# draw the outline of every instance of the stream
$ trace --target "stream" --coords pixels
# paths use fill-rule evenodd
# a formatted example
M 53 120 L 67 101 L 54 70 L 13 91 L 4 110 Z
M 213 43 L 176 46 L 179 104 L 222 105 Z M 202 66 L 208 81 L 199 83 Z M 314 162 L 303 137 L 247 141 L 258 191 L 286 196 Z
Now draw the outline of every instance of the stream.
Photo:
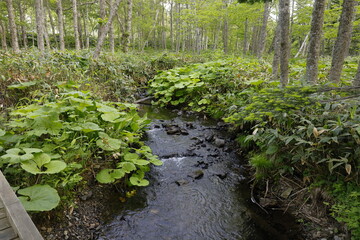
M 273 239 L 289 239 L 281 229 L 275 230 L 264 218 L 260 217 L 259 208 L 250 201 L 249 187 L 243 174 L 244 170 L 240 160 L 229 142 L 231 138 L 223 126 L 214 122 L 203 120 L 198 117 L 181 114 L 149 107 L 144 108 L 152 122 L 147 133 L 146 143 L 163 162 L 162 166 L 153 167 L 146 177 L 150 182 L 149 186 L 138 189 L 137 194 L 125 203 L 120 204 L 118 198 L 114 196 L 114 202 L 109 204 L 112 213 L 107 217 L 108 221 L 99 237 L 100 240 L 120 239 L 125 240 L 156 240 L 160 239 L 169 240 L 206 240 L 211 239 L 218 240 L 222 239 L 231 240 L 244 239 L 248 240 Z

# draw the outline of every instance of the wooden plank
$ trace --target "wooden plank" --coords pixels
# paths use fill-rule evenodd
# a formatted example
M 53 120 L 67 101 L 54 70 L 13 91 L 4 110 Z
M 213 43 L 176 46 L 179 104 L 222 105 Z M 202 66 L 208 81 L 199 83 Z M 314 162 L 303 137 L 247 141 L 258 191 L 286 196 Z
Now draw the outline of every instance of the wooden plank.
M 7 229 L 0 231 L 0 239 L 3 240 L 11 240 L 17 237 L 17 235 L 13 229 L 14 228 L 7 228 Z
M 2 218 L 4 219 L 0 219 L 0 230 L 1 230 L 11 227 L 9 220 L 6 218 Z
M 15 194 L 7 181 L 0 170 L 0 201 L 2 201 L 4 205 L 11 225 L 18 235 L 20 239 L 29 240 L 43 240 L 41 235 L 24 208 Z
M 0 208 L 0 219 L 7 217 L 6 216 L 6 211 L 3 207 L 1 210 Z

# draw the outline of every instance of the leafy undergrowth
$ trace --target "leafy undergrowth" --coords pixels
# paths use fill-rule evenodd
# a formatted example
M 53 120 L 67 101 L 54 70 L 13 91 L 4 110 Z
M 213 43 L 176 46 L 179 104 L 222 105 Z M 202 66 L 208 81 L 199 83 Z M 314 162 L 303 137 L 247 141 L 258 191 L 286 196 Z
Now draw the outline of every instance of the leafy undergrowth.
M 58 87 L 56 95 L 49 94 L 33 100 L 10 111 L 8 119 L 3 121 L 4 128 L 0 130 L 0 166 L 10 183 L 17 191 L 19 198 L 28 211 L 47 211 L 56 207 L 60 201 L 59 193 L 66 199 L 73 189 L 83 183 L 82 175 L 89 171 L 94 171 L 94 165 L 99 165 L 102 170 L 96 173 L 96 179 L 101 183 L 112 183 L 122 181 L 131 186 L 145 186 L 149 183 L 144 177 L 149 168 L 149 164 L 162 165 L 161 161 L 151 153 L 151 149 L 141 141 L 142 132 L 149 122 L 146 117 L 138 116 L 136 105 L 117 102 L 107 102 L 94 98 L 89 92 L 77 90 L 67 84 Z
M 349 87 L 352 74 L 356 72 L 356 64 L 351 62 L 347 63 L 344 73 L 342 87 L 326 84 L 326 71 L 328 63 L 324 60 L 319 76 L 321 84 L 316 86 L 308 86 L 301 84 L 305 66 L 301 60 L 293 61 L 290 74 L 293 80 L 290 86 L 281 89 L 278 82 L 270 80 L 271 67 L 267 63 L 249 59 L 231 59 L 187 66 L 164 71 L 159 74 L 149 83 L 150 91 L 156 98 L 155 104 L 162 106 L 175 106 L 194 111 L 206 113 L 213 117 L 220 118 L 233 125 L 240 135 L 238 139 L 241 146 L 249 151 L 249 163 L 255 170 L 255 178 L 260 182 L 268 178 L 277 179 L 284 175 L 293 176 L 300 176 L 308 185 L 321 183 L 321 187 L 334 194 L 332 212 L 333 216 L 339 221 L 347 223 L 347 227 L 352 231 L 352 239 L 359 239 L 358 224 L 360 217 L 357 206 L 359 205 L 358 195 L 360 191 L 360 111 L 358 89 Z M 342 192 L 329 186 L 341 183 L 342 188 L 353 190 Z M 345 213 L 342 209 L 349 209 Z

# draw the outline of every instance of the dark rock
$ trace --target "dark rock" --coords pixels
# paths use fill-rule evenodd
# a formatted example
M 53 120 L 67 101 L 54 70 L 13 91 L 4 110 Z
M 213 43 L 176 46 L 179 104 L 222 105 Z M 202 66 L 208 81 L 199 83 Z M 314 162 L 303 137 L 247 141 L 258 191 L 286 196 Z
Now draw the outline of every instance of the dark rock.
M 225 140 L 220 138 L 217 138 L 217 136 L 214 140 L 214 145 L 220 148 L 221 148 L 225 146 Z
M 223 180 L 227 177 L 228 173 L 225 172 L 225 173 L 214 174 L 217 176 L 222 180 Z
M 183 129 L 181 129 L 180 132 L 182 135 L 189 135 L 189 132 L 187 130 Z
M 197 170 L 195 171 L 191 174 L 188 176 L 194 179 L 200 179 L 204 176 L 204 172 L 201 170 Z
M 156 124 L 155 123 L 154 128 L 161 128 L 161 126 Z
M 206 144 L 202 144 L 201 147 L 206 147 Z
M 80 197 L 81 200 L 85 201 L 91 198 L 93 195 L 92 191 L 88 191 L 86 192 L 81 196 Z
M 194 123 L 186 123 L 186 127 L 189 129 L 195 129 L 196 127 L 192 124 Z
M 167 125 L 166 124 L 165 129 L 167 133 L 167 134 L 171 135 L 180 134 L 181 132 L 181 130 L 179 126 L 175 125 Z
M 209 165 L 210 164 L 203 162 L 205 161 L 198 161 L 196 165 L 195 163 L 195 167 L 201 167 L 203 169 L 207 169 Z
M 213 140 L 214 136 L 213 134 L 208 134 L 210 135 L 205 136 L 205 140 L 209 142 Z
M 189 183 L 190 182 L 184 179 L 180 179 L 182 180 L 178 180 L 174 182 L 179 186 L 185 185 Z

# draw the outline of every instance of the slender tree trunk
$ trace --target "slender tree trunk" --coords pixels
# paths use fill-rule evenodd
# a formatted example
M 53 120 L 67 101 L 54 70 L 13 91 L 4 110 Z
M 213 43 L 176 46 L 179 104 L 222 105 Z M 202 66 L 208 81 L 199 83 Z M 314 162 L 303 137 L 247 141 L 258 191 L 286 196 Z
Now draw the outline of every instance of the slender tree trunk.
M 15 53 L 19 53 L 20 51 L 18 41 L 17 33 L 17 29 L 15 21 L 15 17 L 14 12 L 12 0 L 6 0 L 7 6 L 8 15 L 10 34 L 11 32 L 11 42 L 12 48 Z
M 58 22 L 59 40 L 60 46 L 60 50 L 63 51 L 65 50 L 64 31 L 63 16 L 62 1 L 63 0 L 57 0 L 57 8 Z
M 102 19 L 98 29 L 98 40 L 104 28 L 104 24 L 103 20 L 104 22 L 106 17 L 106 13 L 105 4 L 106 4 L 105 0 L 99 0 L 99 14 L 101 19 Z
M 21 2 L 19 0 L 18 4 L 20 16 L 20 20 L 23 24 L 21 26 L 21 36 L 23 44 L 23 47 L 26 48 L 27 48 L 27 36 L 25 27 L 24 22 L 25 24 L 25 19 L 24 10 Z
M 113 22 L 110 26 L 109 33 L 109 42 L 110 52 L 113 53 L 115 52 L 115 48 L 114 33 L 114 26 Z M 113 2 L 112 0 L 109 0 L 109 8 L 110 10 Z
M 123 41 L 122 48 L 123 52 L 128 52 L 129 47 L 130 43 L 130 37 L 132 29 L 132 14 L 133 4 L 132 0 L 127 0 L 127 9 L 126 14 L 127 14 L 124 28 L 123 37 L 122 35 Z
M 0 20 L 0 27 L 1 41 L 2 49 L 6 51 L 7 51 L 7 45 L 6 32 L 6 28 L 4 23 Z
M 243 51 L 243 55 L 246 55 L 248 50 L 248 18 L 246 18 L 244 26 L 244 38 Z
M 290 45 L 289 34 L 290 16 L 289 5 L 290 1 L 288 0 L 280 0 L 279 6 L 281 7 L 279 9 L 280 11 L 279 17 L 280 31 L 280 82 L 282 87 L 285 87 L 288 83 L 288 71 L 289 65 Z
M 318 61 L 320 53 L 320 48 L 322 33 L 322 28 L 324 20 L 325 0 L 315 0 L 313 14 L 312 12 L 312 17 L 310 33 L 309 48 L 307 57 L 306 72 L 306 81 L 310 84 L 314 84 L 317 82 L 318 72 Z
M 353 85 L 359 87 L 360 87 L 360 63 L 359 61 L 358 66 L 357 73 L 353 81 Z
M 161 41 L 162 49 L 166 49 L 167 48 L 166 43 L 166 32 L 165 28 L 166 30 L 165 21 L 165 7 L 162 7 L 162 15 L 161 24 L 162 28 L 161 33 Z
M 72 0 L 73 12 L 73 24 L 74 32 L 75 44 L 75 48 L 76 50 L 80 50 L 80 41 L 79 37 L 78 20 L 77 4 L 77 0 Z
M 280 38 L 281 30 L 281 26 L 278 22 L 275 32 L 274 41 L 274 53 L 272 65 L 272 80 L 277 80 L 279 76 L 280 55 Z
M 51 10 L 48 4 L 47 3 L 48 17 L 49 15 L 50 24 L 52 31 L 52 35 L 54 39 L 56 47 L 58 47 L 58 40 L 56 36 L 55 26 L 53 18 L 51 12 Z
M 175 23 L 176 27 L 176 52 L 178 53 L 180 50 L 180 21 L 181 11 L 181 7 L 180 3 L 175 3 L 175 6 L 177 14 Z
M 86 49 L 89 49 L 90 42 L 90 38 L 86 22 L 88 22 L 85 20 L 89 19 L 88 8 L 88 6 L 86 6 L 85 11 L 85 17 L 83 18 L 84 32 L 86 38 L 85 42 L 86 41 L 85 45 Z
M 96 48 L 93 54 L 94 59 L 96 59 L 99 57 L 106 35 L 108 32 L 115 16 L 119 6 L 121 0 L 115 0 L 115 2 L 113 6 L 111 7 L 110 14 L 108 21 L 104 27 L 103 31 L 102 31 L 97 43 Z
M 223 11 L 225 11 L 226 12 L 223 20 L 223 29 L 222 33 L 223 45 L 223 50 L 225 54 L 227 54 L 229 50 L 228 48 L 229 30 L 228 16 L 227 11 L 228 4 L 227 0 L 223 0 Z
M 51 46 L 50 44 L 50 40 L 48 30 L 47 24 L 46 13 L 44 5 L 44 0 L 42 0 L 42 11 L 43 11 L 42 15 L 44 24 L 43 25 L 44 29 L 43 31 L 47 49 L 50 50 Z
M 260 58 L 262 57 L 265 47 L 267 31 L 267 26 L 270 10 L 270 2 L 266 1 L 264 5 L 264 11 L 263 15 L 262 26 L 260 31 L 259 40 L 259 45 L 257 48 L 257 57 Z
M 173 27 L 173 6 L 174 4 L 172 0 L 170 2 L 170 38 L 171 46 L 171 50 L 174 50 L 174 42 Z
M 340 82 L 340 79 L 344 61 L 348 53 L 351 41 L 352 23 L 354 15 L 355 7 L 355 0 L 344 0 L 343 5 L 342 13 L 341 14 L 337 37 L 333 51 L 331 68 L 329 74 L 329 80 L 336 83 Z
M 37 38 L 37 42 L 38 48 L 40 51 L 40 52 L 44 53 L 45 49 L 44 40 L 44 22 L 42 4 L 42 0 L 35 0 L 36 19 Z
M 308 33 L 305 38 L 302 44 L 294 58 L 296 58 L 301 54 L 303 53 L 306 48 L 306 46 L 309 36 L 310 33 Z

